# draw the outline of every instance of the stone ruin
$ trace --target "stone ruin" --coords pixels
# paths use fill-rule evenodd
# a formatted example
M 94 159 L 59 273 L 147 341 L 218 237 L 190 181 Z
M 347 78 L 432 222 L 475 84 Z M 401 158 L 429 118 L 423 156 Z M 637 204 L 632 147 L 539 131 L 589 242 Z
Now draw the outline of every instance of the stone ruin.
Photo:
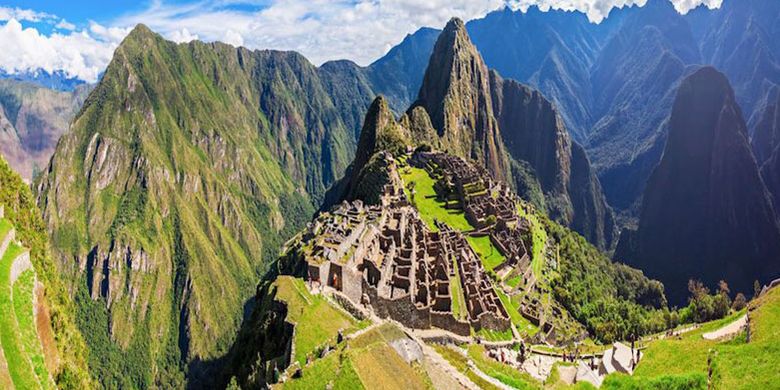
M 307 281 L 315 288 L 326 286 L 340 292 L 354 304 L 369 306 L 380 317 L 391 318 L 413 328 L 425 329 L 436 327 L 464 336 L 471 335 L 471 328 L 504 331 L 511 327 L 509 317 L 495 292 L 492 279 L 488 276 L 478 256 L 468 244 L 463 234 L 438 223 L 439 232 L 431 231 L 408 201 L 392 157 L 386 155 L 390 169 L 390 181 L 384 187 L 380 205 L 373 206 L 365 205 L 360 201 L 344 202 L 315 219 L 304 233 L 299 250 L 306 264 Z M 462 319 L 454 312 L 450 284 L 459 280 L 467 315 Z

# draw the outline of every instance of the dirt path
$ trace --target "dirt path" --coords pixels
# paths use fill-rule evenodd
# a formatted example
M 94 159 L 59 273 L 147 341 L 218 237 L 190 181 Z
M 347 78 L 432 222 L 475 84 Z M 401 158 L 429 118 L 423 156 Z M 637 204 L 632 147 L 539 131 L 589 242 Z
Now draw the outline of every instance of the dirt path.
M 436 389 L 462 389 L 477 390 L 480 388 L 454 367 L 432 348 L 426 344 L 422 344 L 425 365 L 428 370 L 431 379 Z
M 747 313 L 733 322 L 719 329 L 712 332 L 705 333 L 701 336 L 705 339 L 710 340 L 715 340 L 734 335 L 739 332 L 743 329 L 747 322 Z

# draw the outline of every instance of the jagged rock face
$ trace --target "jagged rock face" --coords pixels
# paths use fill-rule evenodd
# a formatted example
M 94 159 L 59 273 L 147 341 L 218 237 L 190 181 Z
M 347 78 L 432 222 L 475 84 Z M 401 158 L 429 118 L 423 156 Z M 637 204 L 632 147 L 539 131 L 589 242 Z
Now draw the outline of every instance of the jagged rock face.
M 756 159 L 760 166 L 770 158 L 771 158 L 774 151 L 780 144 L 780 86 L 774 86 L 768 94 L 766 104 L 760 115 L 760 119 L 756 126 L 751 142 Z
M 635 255 L 630 260 L 664 283 L 671 302 L 678 304 L 684 303 L 688 278 L 699 278 L 710 286 L 722 279 L 728 281 L 732 291 L 749 292 L 754 280 L 768 281 L 780 274 L 780 232 L 767 191 L 761 180 L 747 140 L 747 129 L 726 76 L 706 66 L 684 80 L 676 97 L 670 121 L 670 129 L 663 158 L 651 176 L 645 193 L 639 227 L 635 240 Z
M 0 152 L 15 171 L 19 172 L 24 179 L 30 181 L 34 173 L 45 168 L 61 135 L 66 132 L 69 123 L 80 107 L 91 87 L 87 85 L 79 86 L 72 92 L 60 92 L 25 82 L 4 78 L 0 83 Z
M 506 179 L 508 170 L 508 164 L 504 152 L 504 148 L 497 122 L 493 114 L 488 70 L 476 49 L 471 42 L 463 22 L 458 19 L 453 19 L 447 25 L 437 40 L 426 71 L 417 101 L 414 106 L 423 106 L 429 114 L 433 127 L 437 129 L 441 144 L 441 148 L 453 154 L 481 162 L 497 179 Z
M 513 80 L 503 80 L 496 72 L 490 71 L 493 108 L 507 151 L 513 159 L 528 164 L 532 169 L 544 194 L 546 208 L 552 217 L 576 230 L 601 249 L 612 247 L 615 229 L 612 213 L 607 205 L 597 178 L 591 169 L 590 164 L 582 147 L 571 140 L 562 120 L 551 103 L 538 92 Z M 528 187 L 523 183 L 517 183 L 518 188 Z M 517 173 L 512 176 L 522 178 Z
M 217 43 L 173 44 L 139 25 L 118 48 L 105 74 L 85 103 L 70 132 L 62 138 L 38 189 L 39 204 L 53 239 L 56 257 L 80 308 L 107 307 L 107 322 L 92 329 L 108 329 L 108 335 L 85 335 L 98 361 L 113 361 L 108 347 L 95 344 L 103 336 L 121 350 L 152 363 L 142 373 L 114 370 L 125 377 L 105 378 L 106 383 L 145 388 L 162 378 L 181 377 L 185 365 L 193 361 L 206 361 L 223 354 L 240 323 L 244 300 L 253 294 L 255 284 L 266 264 L 274 259 L 281 244 L 306 222 L 329 185 L 342 175 L 354 150 L 354 130 L 347 125 L 367 99 L 340 100 L 339 96 L 366 89 L 364 84 L 343 85 L 353 67 L 335 65 L 321 71 L 296 53 L 248 50 Z M 191 365 L 188 375 L 196 379 L 200 372 Z

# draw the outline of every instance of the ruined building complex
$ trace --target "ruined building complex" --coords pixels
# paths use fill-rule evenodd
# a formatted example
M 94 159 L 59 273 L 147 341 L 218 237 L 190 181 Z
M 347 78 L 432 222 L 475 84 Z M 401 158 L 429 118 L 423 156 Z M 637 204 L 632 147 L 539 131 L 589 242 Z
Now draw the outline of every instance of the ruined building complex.
M 460 232 L 437 220 L 433 228 L 426 224 L 408 198 L 398 171 L 398 162 L 388 154 L 383 155 L 388 165 L 389 176 L 378 205 L 367 205 L 359 200 L 339 204 L 329 212 L 321 214 L 310 224 L 298 243 L 297 252 L 305 263 L 308 282 L 314 287 L 328 287 L 339 292 L 356 306 L 369 308 L 380 317 L 394 319 L 412 328 L 424 329 L 435 327 L 463 335 L 470 335 L 472 330 L 506 331 L 511 327 L 509 316 L 496 291 L 496 280 L 488 275 L 479 256 L 469 244 L 464 234 L 489 235 L 491 241 L 507 260 L 494 270 L 504 275 L 514 273 L 523 275 L 524 286 L 533 284 L 529 253 L 523 236 L 528 232 L 528 222 L 518 216 L 516 199 L 507 187 L 491 180 L 489 175 L 460 158 L 441 153 L 418 153 L 408 160 L 410 164 L 424 168 L 443 185 L 464 210 L 468 220 L 476 229 L 471 232 Z

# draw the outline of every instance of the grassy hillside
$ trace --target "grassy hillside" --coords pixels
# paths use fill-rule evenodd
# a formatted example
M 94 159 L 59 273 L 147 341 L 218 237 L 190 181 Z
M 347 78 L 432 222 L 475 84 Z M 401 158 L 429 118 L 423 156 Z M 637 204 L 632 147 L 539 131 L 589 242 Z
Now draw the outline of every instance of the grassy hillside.
M 367 85 L 346 85 L 351 67 L 316 68 L 302 56 L 294 52 L 252 51 L 219 43 L 174 44 L 140 25 L 118 46 L 110 65 L 75 119 L 70 133 L 62 138 L 48 170 L 42 176 L 38 194 L 59 263 L 79 308 L 79 323 L 93 353 L 90 363 L 104 385 L 122 387 L 183 386 L 186 379 L 198 380 L 229 349 L 241 321 L 246 301 L 254 293 L 257 281 L 277 255 L 282 243 L 304 225 L 321 201 L 327 188 L 342 175 L 355 149 L 354 111 L 363 111 L 368 103 Z
M 87 352 L 84 341 L 76 326 L 75 317 L 75 308 L 62 282 L 56 265 L 49 253 L 49 243 L 44 224 L 29 188 L 4 160 L 0 158 L 0 204 L 4 206 L 6 220 L 15 227 L 16 237 L 25 247 L 29 248 L 31 261 L 38 280 L 44 287 L 44 292 L 39 297 L 39 304 L 48 312 L 51 322 L 50 326 L 56 346 L 44 345 L 44 349 L 53 348 L 57 363 L 50 372 L 59 388 L 70 389 L 92 388 L 94 384 L 87 368 Z M 21 317 L 24 331 L 21 342 L 30 341 L 31 334 L 29 325 L 31 318 L 25 315 Z M 42 367 L 36 362 L 36 370 L 41 373 Z M 30 287 L 23 285 L 16 286 L 22 290 Z M 24 274 L 18 283 L 26 281 Z M 13 307 L 3 313 L 12 313 Z M 30 305 L 25 301 L 20 301 L 21 304 Z M 5 358 L 10 364 L 8 353 Z M 4 319 L 10 318 L 4 315 Z

